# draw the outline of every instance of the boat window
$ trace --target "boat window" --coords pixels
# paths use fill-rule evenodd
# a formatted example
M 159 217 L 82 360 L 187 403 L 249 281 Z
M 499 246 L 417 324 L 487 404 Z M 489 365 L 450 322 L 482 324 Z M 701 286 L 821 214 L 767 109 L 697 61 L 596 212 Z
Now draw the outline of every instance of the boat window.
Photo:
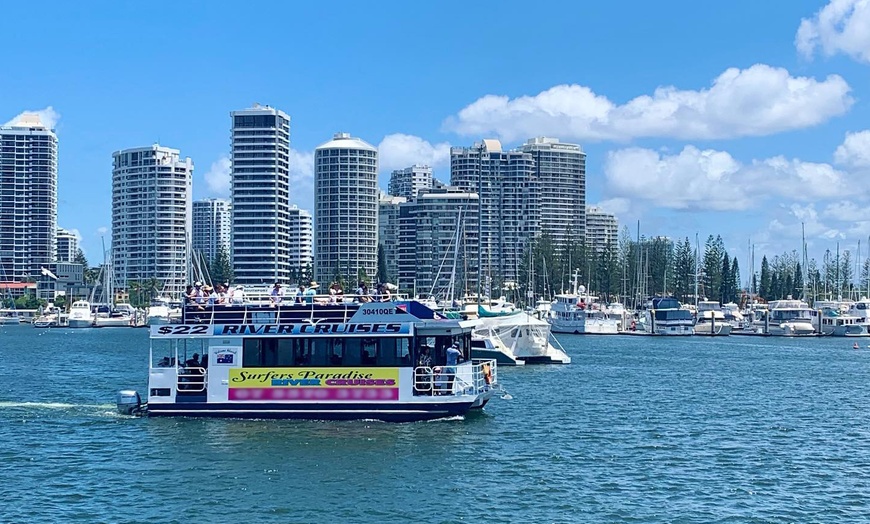
M 386 338 L 364 337 L 306 339 L 296 338 L 264 338 L 260 339 L 248 338 L 243 341 L 242 367 L 329 367 L 333 366 L 350 367 L 391 367 L 411 365 L 410 338 Z M 156 359 L 161 356 L 155 346 L 154 353 Z M 448 341 L 444 349 L 450 345 Z M 179 356 L 183 356 L 180 349 Z

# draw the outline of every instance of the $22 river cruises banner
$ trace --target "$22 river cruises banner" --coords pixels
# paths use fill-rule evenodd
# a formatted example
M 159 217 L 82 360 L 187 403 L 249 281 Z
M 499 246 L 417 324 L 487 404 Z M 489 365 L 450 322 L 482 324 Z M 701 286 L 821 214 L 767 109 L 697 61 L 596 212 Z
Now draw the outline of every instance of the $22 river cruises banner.
M 260 368 L 256 369 L 234 368 L 229 370 L 229 400 L 246 401 L 296 400 L 307 401 L 330 400 L 343 401 L 396 401 L 399 397 L 399 368 Z
M 264 337 L 308 337 L 331 336 L 377 336 L 381 337 L 400 336 L 410 336 L 412 332 L 412 323 L 390 322 L 343 323 L 322 323 L 278 324 L 216 324 L 180 325 L 163 325 L 151 327 L 151 336 L 163 338 L 183 338 L 199 336 L 224 336 L 228 337 L 241 336 Z

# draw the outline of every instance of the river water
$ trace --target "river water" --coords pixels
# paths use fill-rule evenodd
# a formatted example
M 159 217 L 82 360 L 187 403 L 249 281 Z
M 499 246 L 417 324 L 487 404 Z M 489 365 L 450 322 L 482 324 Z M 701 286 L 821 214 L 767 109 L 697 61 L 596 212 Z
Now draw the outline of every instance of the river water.
M 148 341 L 146 330 L 41 330 L 28 326 L 0 328 L 0 522 L 605 522 L 867 522 L 870 517 L 870 431 L 867 424 L 870 339 L 863 339 L 859 350 L 852 349 L 853 340 L 835 339 L 593 337 L 561 336 L 561 341 L 573 358 L 572 365 L 500 369 L 500 380 L 514 399 L 492 401 L 484 412 L 464 419 L 419 423 L 265 421 L 127 418 L 115 414 L 114 393 L 121 388 L 145 389 Z

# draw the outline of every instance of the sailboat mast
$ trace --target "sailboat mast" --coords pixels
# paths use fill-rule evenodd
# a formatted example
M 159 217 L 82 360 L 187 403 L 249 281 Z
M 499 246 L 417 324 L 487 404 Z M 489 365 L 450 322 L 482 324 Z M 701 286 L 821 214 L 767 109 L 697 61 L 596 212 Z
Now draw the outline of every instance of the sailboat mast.
M 698 261 L 699 257 L 699 239 L 697 231 L 696 233 L 696 243 L 694 257 L 695 261 L 694 280 L 694 299 L 696 310 L 697 312 L 698 301 L 699 303 L 698 291 L 699 265 Z
M 803 221 L 802 223 L 802 289 L 802 299 L 807 301 L 807 248 L 805 238 L 805 225 Z

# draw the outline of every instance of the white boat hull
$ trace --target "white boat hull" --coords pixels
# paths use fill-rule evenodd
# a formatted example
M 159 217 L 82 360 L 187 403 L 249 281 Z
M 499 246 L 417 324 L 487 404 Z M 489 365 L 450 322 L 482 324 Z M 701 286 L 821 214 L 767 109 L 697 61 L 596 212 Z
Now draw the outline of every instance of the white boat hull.
M 20 321 L 18 317 L 3 317 L 1 318 L 0 319 L 0 325 L 16 325 L 20 324 Z
M 693 329 L 695 335 L 716 336 L 726 336 L 730 334 L 733 329 L 733 326 L 723 321 L 724 322 L 714 324 L 709 322 L 697 323 Z
M 94 323 L 95 327 L 133 327 L 132 319 L 128 317 L 122 317 L 102 318 L 98 317 Z
M 81 318 L 80 319 L 70 318 L 68 321 L 68 327 L 73 328 L 88 328 L 93 327 L 93 319 Z

